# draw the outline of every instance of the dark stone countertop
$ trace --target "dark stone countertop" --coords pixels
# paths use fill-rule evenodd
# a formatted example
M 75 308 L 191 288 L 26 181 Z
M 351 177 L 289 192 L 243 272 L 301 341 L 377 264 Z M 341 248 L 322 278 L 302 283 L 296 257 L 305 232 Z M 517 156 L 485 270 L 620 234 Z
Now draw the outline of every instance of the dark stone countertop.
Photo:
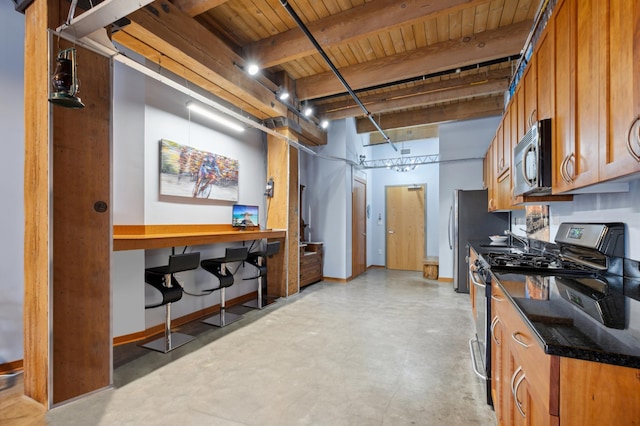
M 633 368 L 640 368 L 640 296 L 640 281 L 618 277 L 581 278 L 525 273 L 492 272 L 497 282 L 517 311 L 536 337 L 545 353 L 560 356 L 610 364 Z

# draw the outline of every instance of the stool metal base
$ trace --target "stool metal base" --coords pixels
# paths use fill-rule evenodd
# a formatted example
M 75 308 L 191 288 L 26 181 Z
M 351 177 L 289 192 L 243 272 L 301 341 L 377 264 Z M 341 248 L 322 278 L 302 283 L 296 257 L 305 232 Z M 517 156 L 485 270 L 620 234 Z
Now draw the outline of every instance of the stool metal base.
M 207 324 L 219 327 L 223 327 L 232 323 L 242 318 L 242 315 L 239 315 L 223 311 L 221 313 L 208 318 L 200 322 Z
M 195 339 L 195 337 L 181 333 L 173 332 L 167 336 L 163 336 L 157 339 L 145 344 L 140 346 L 142 347 L 164 353 L 167 353 Z
M 251 308 L 256 309 L 262 309 L 267 306 L 271 304 L 276 302 L 277 300 L 276 298 L 264 297 L 262 299 L 262 303 L 259 303 L 259 299 L 257 297 L 256 299 L 245 302 L 242 306 Z

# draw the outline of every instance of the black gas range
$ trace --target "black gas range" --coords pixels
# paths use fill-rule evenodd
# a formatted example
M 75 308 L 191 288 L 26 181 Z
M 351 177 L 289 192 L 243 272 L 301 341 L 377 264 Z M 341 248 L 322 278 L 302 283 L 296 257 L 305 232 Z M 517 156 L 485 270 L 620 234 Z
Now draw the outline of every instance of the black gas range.
M 484 364 L 485 375 L 481 375 L 487 382 L 487 397 L 490 404 L 490 326 L 492 319 L 490 299 L 491 275 L 497 276 L 498 281 L 521 282 L 518 292 L 510 298 L 536 328 L 547 353 L 606 362 L 607 353 L 613 354 L 611 359 L 631 359 L 631 363 L 640 361 L 640 324 L 635 324 L 628 313 L 640 312 L 640 268 L 637 262 L 624 258 L 625 242 L 625 229 L 623 223 L 563 223 L 559 227 L 554 244 L 527 240 L 523 248 L 504 247 L 496 248 L 484 247 L 475 266 L 474 280 L 486 286 L 482 291 L 476 291 L 476 338 L 470 342 L 476 372 Z M 483 360 L 475 362 L 478 356 L 473 355 L 474 350 Z M 547 321 L 551 311 L 555 321 Z

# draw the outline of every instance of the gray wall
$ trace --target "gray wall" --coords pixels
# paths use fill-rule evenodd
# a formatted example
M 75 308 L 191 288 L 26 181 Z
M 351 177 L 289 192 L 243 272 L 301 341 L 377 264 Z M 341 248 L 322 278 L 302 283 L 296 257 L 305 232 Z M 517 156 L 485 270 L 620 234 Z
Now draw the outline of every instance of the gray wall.
M 24 287 L 23 283 L 24 255 L 24 187 L 23 182 L 24 166 L 24 122 L 23 118 L 24 104 L 24 16 L 14 11 L 12 2 L 2 1 L 0 5 L 0 72 L 3 94 L 0 104 L 0 127 L 3 133 L 2 148 L 2 165 L 0 169 L 0 197 L 3 201 L 3 209 L 0 222 L 0 233 L 2 240 L 0 248 L 0 364 L 23 359 L 23 299 Z
M 439 146 L 442 163 L 440 167 L 440 184 L 438 229 L 440 230 L 438 239 L 439 277 L 453 278 L 453 250 L 449 248 L 448 233 L 449 210 L 452 204 L 453 189 L 483 189 L 483 158 L 500 122 L 500 116 L 488 118 L 441 124 L 439 131 Z

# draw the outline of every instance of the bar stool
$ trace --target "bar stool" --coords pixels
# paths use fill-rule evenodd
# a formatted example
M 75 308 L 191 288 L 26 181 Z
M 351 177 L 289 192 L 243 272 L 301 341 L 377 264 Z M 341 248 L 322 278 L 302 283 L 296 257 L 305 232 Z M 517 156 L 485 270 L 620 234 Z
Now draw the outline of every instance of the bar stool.
M 243 317 L 232 313 L 226 313 L 225 300 L 225 289 L 232 286 L 234 282 L 234 277 L 232 273 L 228 271 L 227 264 L 233 262 L 243 261 L 247 259 L 248 251 L 248 247 L 241 247 L 239 248 L 225 248 L 225 257 L 202 260 L 200 264 L 203 269 L 216 276 L 219 280 L 219 286 L 215 288 L 209 289 L 204 291 L 209 293 L 220 290 L 220 310 L 219 314 L 208 318 L 201 322 L 219 327 L 223 327 Z
M 257 251 L 249 253 L 247 260 L 250 264 L 256 267 L 258 271 L 258 276 L 247 278 L 244 279 L 247 280 L 258 279 L 258 283 L 257 292 L 258 292 L 257 299 L 243 304 L 243 306 L 260 309 L 265 305 L 270 303 L 268 301 L 263 299 L 263 284 L 266 284 L 267 268 L 267 258 L 271 257 L 279 252 L 280 246 L 280 241 L 275 241 L 273 242 L 268 242 L 264 251 Z
M 183 292 L 182 287 L 174 276 L 174 274 L 179 272 L 196 269 L 198 267 L 200 259 L 200 252 L 193 253 L 175 254 L 169 256 L 169 264 L 163 266 L 148 268 L 145 269 L 145 282 L 157 289 L 162 294 L 162 301 L 158 303 L 150 305 L 146 305 L 145 310 L 165 305 L 165 325 L 164 336 L 140 346 L 150 349 L 165 353 L 185 344 L 194 339 L 195 337 L 181 333 L 171 333 L 171 304 L 181 299 Z

